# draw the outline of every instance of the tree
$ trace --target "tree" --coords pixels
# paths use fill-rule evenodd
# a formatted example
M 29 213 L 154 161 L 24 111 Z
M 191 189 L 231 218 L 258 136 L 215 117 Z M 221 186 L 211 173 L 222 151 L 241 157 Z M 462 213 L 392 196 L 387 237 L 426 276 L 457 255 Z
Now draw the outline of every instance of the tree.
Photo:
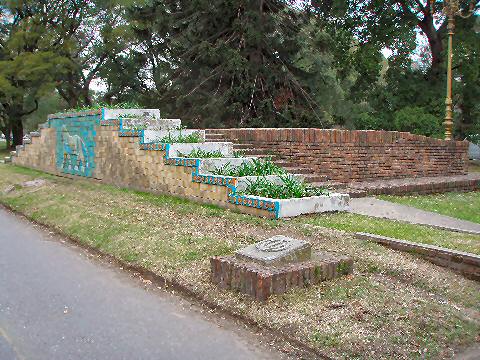
M 444 114 L 445 65 L 447 30 L 445 17 L 441 11 L 444 3 L 437 1 L 433 9 L 427 0 L 351 0 L 347 2 L 334 0 L 326 2 L 317 1 L 313 4 L 318 14 L 331 24 L 340 26 L 354 33 L 360 48 L 370 48 L 373 53 L 388 49 L 393 53 L 388 60 L 388 70 L 384 73 L 382 81 L 373 82 L 367 91 L 362 91 L 364 101 L 368 102 L 372 108 L 371 115 L 380 119 L 387 127 L 391 125 L 396 112 L 406 107 L 420 107 L 440 120 Z M 465 19 L 458 17 L 455 36 L 454 79 L 455 95 L 454 102 L 456 111 L 455 128 L 457 137 L 462 138 L 476 127 L 475 123 L 478 119 L 474 98 L 480 90 L 478 73 L 480 36 L 473 31 L 475 18 Z M 469 0 L 461 0 L 460 7 L 466 9 L 472 4 Z M 419 46 L 418 39 L 426 39 L 426 46 Z M 356 65 L 365 64 L 372 70 L 376 70 L 361 59 Z M 475 0 L 476 7 L 480 10 L 480 2 Z M 362 74 L 369 71 L 361 70 Z
M 23 117 L 32 113 L 38 108 L 38 99 L 53 89 L 62 74 L 68 71 L 70 64 L 69 60 L 60 54 L 59 48 L 64 45 L 54 36 L 56 25 L 50 15 L 46 15 L 48 9 L 47 2 L 38 1 L 26 2 L 9 1 L 2 3 L 1 10 L 2 36 L 0 58 L 0 100 L 7 125 L 5 130 L 11 130 L 13 137 L 12 141 L 13 145 L 22 144 L 23 134 Z
M 158 102 L 164 113 L 181 116 L 197 126 L 299 126 L 303 124 L 314 126 L 328 125 L 330 120 L 320 99 L 322 90 L 327 88 L 325 81 L 336 80 L 326 48 L 316 54 L 309 54 L 303 40 L 313 35 L 305 32 L 311 18 L 308 12 L 295 6 L 295 2 L 276 0 L 262 0 L 222 1 L 218 0 L 170 1 L 151 1 L 144 5 L 131 7 L 127 17 L 136 39 L 128 55 L 112 60 L 112 66 L 130 74 L 128 82 L 122 81 L 114 71 L 106 77 L 109 88 L 108 94 L 135 92 L 142 103 Z M 320 81 L 315 84 L 311 76 Z

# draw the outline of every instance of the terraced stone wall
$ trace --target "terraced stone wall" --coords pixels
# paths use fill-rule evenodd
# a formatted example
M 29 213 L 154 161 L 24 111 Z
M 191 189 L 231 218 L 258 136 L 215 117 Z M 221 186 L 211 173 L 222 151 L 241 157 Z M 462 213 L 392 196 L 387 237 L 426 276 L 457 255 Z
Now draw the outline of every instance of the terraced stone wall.
M 239 206 L 238 199 L 230 194 L 233 186 L 237 185 L 236 179 L 198 175 L 199 164 L 197 159 L 170 158 L 166 157 L 168 144 L 157 143 L 149 144 L 141 143 L 140 138 L 141 131 L 122 129 L 119 119 L 105 119 L 105 114 L 100 111 L 92 111 L 91 113 L 69 114 L 49 118 L 48 123 L 32 138 L 31 142 L 19 147 L 12 159 L 13 164 L 44 171 L 56 175 L 74 178 L 90 178 L 118 186 L 157 193 L 172 194 L 200 202 L 233 209 L 256 216 L 271 217 L 277 216 L 273 202 L 269 201 L 262 202 L 264 206 Z
M 414 177 L 455 175 L 466 174 L 468 170 L 468 143 L 464 141 L 446 141 L 403 132 L 331 130 L 307 128 L 303 129 L 208 129 L 207 134 L 222 134 L 227 141 L 250 144 L 256 148 L 292 161 L 300 165 L 305 165 L 314 169 L 315 174 L 327 176 L 329 180 L 346 183 L 357 181 Z

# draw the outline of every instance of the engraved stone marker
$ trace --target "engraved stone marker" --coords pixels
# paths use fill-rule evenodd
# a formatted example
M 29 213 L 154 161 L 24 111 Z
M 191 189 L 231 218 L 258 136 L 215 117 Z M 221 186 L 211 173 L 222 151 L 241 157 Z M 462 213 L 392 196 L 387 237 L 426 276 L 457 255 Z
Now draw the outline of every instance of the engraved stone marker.
M 278 235 L 239 250 L 235 254 L 238 259 L 256 262 L 264 265 L 268 265 L 272 266 L 276 265 L 280 265 L 297 262 L 307 261 L 311 259 L 311 245 L 304 241 L 295 239 L 280 235 Z
M 223 288 L 233 289 L 252 296 L 258 300 L 264 301 L 274 294 L 282 294 L 293 288 L 306 287 L 352 273 L 353 269 L 353 261 L 350 257 L 322 252 L 315 252 L 312 257 L 311 245 L 307 242 L 279 235 L 246 247 L 235 252 L 235 256 L 215 256 L 210 259 L 212 282 Z

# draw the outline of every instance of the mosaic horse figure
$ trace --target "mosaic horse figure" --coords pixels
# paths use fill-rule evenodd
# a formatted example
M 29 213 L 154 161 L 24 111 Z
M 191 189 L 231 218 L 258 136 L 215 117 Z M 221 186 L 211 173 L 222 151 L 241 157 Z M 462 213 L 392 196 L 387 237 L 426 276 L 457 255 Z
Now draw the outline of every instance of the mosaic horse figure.
M 74 167 L 81 167 L 88 168 L 88 162 L 87 149 L 85 144 L 82 138 L 78 135 L 71 135 L 68 131 L 67 127 L 64 124 L 62 127 L 61 138 L 63 146 L 64 166 L 70 163 Z

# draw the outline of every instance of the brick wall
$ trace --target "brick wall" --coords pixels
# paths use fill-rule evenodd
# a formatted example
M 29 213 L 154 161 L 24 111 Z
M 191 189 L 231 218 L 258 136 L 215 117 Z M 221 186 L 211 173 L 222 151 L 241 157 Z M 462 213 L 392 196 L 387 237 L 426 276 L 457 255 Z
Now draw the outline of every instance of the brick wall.
M 228 202 L 228 187 L 211 184 L 192 182 L 193 167 L 166 165 L 165 160 L 165 151 L 142 150 L 139 143 L 139 138 L 130 136 L 120 137 L 118 125 L 103 126 L 97 125 L 93 128 L 94 139 L 94 163 L 92 173 L 71 172 L 64 169 L 57 160 L 58 156 L 64 156 L 58 153 L 58 132 L 63 130 L 56 128 L 41 129 L 41 137 L 34 137 L 31 144 L 26 144 L 24 149 L 19 151 L 12 159 L 13 164 L 38 169 L 56 175 L 73 178 L 93 178 L 112 185 L 156 193 L 172 194 L 202 203 L 211 204 L 257 216 L 272 217 L 276 216 L 273 212 L 258 208 L 236 205 Z M 96 119 L 91 119 L 91 123 L 95 123 Z
M 223 134 L 226 140 L 242 143 L 251 143 L 257 148 L 269 151 L 282 157 L 313 168 L 317 175 L 326 175 L 331 180 L 343 182 L 410 177 L 450 175 L 466 174 L 468 169 L 468 143 L 463 141 L 446 141 L 402 132 L 330 130 L 308 128 L 304 129 L 262 129 L 208 129 L 207 133 Z

